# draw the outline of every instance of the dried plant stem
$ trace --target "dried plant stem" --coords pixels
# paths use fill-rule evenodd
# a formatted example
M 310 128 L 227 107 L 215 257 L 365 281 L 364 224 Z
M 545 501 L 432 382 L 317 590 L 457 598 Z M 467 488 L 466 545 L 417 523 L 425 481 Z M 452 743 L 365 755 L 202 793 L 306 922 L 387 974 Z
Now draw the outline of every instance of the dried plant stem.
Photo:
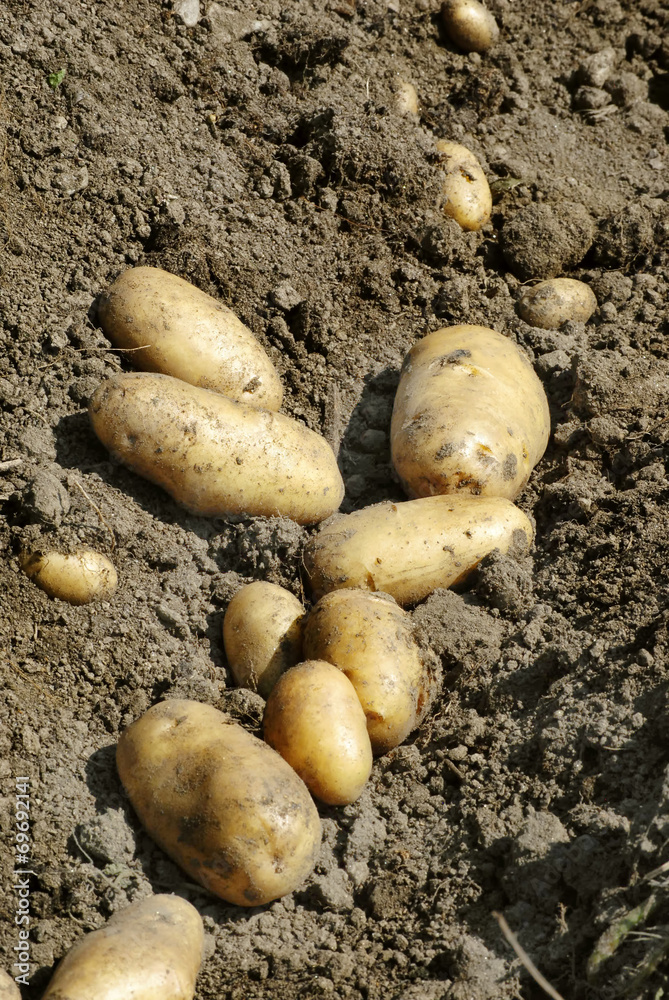
M 551 985 L 536 967 L 518 941 L 516 936 L 511 930 L 504 916 L 500 912 L 493 911 L 493 915 L 497 921 L 504 936 L 525 968 L 539 986 L 554 1000 L 564 1000 L 560 993 Z

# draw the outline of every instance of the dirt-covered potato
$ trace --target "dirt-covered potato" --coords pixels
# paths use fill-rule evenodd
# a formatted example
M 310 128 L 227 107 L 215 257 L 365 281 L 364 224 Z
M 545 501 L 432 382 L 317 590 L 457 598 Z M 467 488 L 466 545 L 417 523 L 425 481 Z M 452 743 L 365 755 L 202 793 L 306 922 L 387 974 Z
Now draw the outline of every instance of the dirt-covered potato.
M 444 140 L 439 140 L 435 145 L 441 156 L 441 167 L 445 175 L 442 190 L 442 211 L 449 217 L 455 220 L 463 229 L 473 231 L 481 229 L 489 220 L 492 212 L 492 197 L 489 185 L 479 161 L 471 151 L 462 145 Z
M 297 665 L 280 677 L 268 698 L 263 723 L 265 740 L 293 767 L 315 797 L 330 805 L 344 805 L 355 801 L 361 794 L 372 768 L 372 750 L 366 724 L 366 718 L 355 689 L 343 672 L 329 662 L 311 660 Z
M 0 1000 L 21 1000 L 21 993 L 14 979 L 6 972 L 0 968 Z
M 223 619 L 223 637 L 226 656 L 236 685 L 257 691 L 266 699 L 280 675 L 302 659 L 302 624 L 306 610 L 296 597 L 280 586 L 265 581 L 256 581 L 241 588 L 232 598 Z
M 320 522 L 339 508 L 345 490 L 332 448 L 321 436 L 283 414 L 258 409 L 165 375 L 133 373 L 118 375 L 101 384 L 90 401 L 89 414 L 94 431 L 113 456 L 134 471 L 165 489 L 175 500 L 194 513 L 207 516 L 238 514 L 287 517 L 304 524 Z
M 509 501 L 501 497 L 435 496 L 397 504 L 385 502 L 337 518 L 312 537 L 305 548 L 304 563 L 316 601 L 334 589 L 357 588 L 388 593 L 400 604 L 416 603 L 438 588 L 446 588 L 464 579 L 477 563 L 493 550 L 522 552 L 528 550 L 533 537 L 532 525 L 526 515 Z
M 394 101 L 396 111 L 401 115 L 419 115 L 419 104 L 417 92 L 415 86 L 409 81 L 402 78 L 398 78 L 394 90 Z
M 568 278 L 553 278 L 541 282 L 523 291 L 517 305 L 518 314 L 524 321 L 533 326 L 545 329 L 558 329 L 564 322 L 571 321 L 585 323 L 589 320 L 597 307 L 597 300 L 591 288 L 583 282 Z
M 442 6 L 441 11 L 444 27 L 451 41 L 466 52 L 485 52 L 495 44 L 499 36 L 499 31 L 497 23 L 494 17 L 486 7 L 477 0 L 445 0 Z
M 204 931 L 202 920 L 195 907 L 180 897 L 164 894 L 151 896 L 116 912 L 102 928 L 87 934 L 76 943 L 59 964 L 43 996 L 43 1000 L 117 1000 L 124 997 L 140 1000 L 191 1000 L 195 991 L 195 983 L 203 956 Z
M 23 554 L 20 559 L 21 568 L 28 578 L 43 590 L 51 597 L 60 599 L 74 605 L 82 605 L 98 599 L 108 599 L 117 588 L 117 572 L 111 561 L 100 552 L 88 549 L 82 549 L 70 554 L 51 550 Z
M 98 316 L 105 333 L 116 347 L 133 352 L 128 355 L 131 363 L 142 370 L 170 375 L 197 386 L 215 391 L 252 406 L 278 411 L 282 400 L 282 384 L 270 359 L 259 342 L 230 309 L 183 279 L 158 268 L 142 266 L 126 270 L 98 300 Z
M 513 342 L 495 331 L 479 326 L 463 325 L 438 330 L 416 343 L 404 360 L 395 400 L 391 424 L 391 452 L 393 463 L 408 496 L 417 497 L 456 492 L 515 498 L 526 485 L 531 472 L 545 451 L 550 430 L 550 416 L 545 392 L 528 359 Z
M 275 751 L 211 706 L 187 700 L 168 700 L 152 707 L 122 733 L 117 749 L 117 765 L 120 778 L 144 828 L 160 847 L 195 880 L 226 901 L 242 906 L 260 906 L 294 890 L 312 872 L 321 841 L 320 819 L 305 784 Z

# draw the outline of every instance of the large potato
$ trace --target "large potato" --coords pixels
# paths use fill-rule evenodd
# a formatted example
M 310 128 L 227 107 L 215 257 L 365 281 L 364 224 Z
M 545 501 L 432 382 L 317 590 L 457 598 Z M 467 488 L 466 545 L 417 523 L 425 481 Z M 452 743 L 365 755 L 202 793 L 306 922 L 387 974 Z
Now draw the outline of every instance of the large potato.
M 135 373 L 118 375 L 101 384 L 90 401 L 89 412 L 94 431 L 113 456 L 144 477 L 164 488 L 173 498 L 194 513 L 212 517 L 239 514 L 288 517 L 300 523 L 316 523 L 338 510 L 345 490 L 332 449 L 325 439 L 287 416 L 254 408 L 164 375 Z
M 442 190 L 443 201 L 442 210 L 448 217 L 453 218 L 464 230 L 475 231 L 480 229 L 489 221 L 492 211 L 492 196 L 486 177 L 476 156 L 468 149 L 462 145 L 444 140 L 440 140 L 435 144 L 442 157 L 442 167 L 445 175 Z
M 273 364 L 258 341 L 230 309 L 183 279 L 157 268 L 141 266 L 125 271 L 98 300 L 98 315 L 104 331 L 115 346 L 132 352 L 129 357 L 133 365 L 142 370 L 170 375 L 197 386 L 213 390 L 252 406 L 278 411 L 282 398 L 282 385 Z
M 495 331 L 479 326 L 462 325 L 438 330 L 418 342 L 405 358 L 395 399 L 391 424 L 391 453 L 394 466 L 409 497 L 461 492 L 514 499 L 525 486 L 533 468 L 545 451 L 550 429 L 550 415 L 544 390 L 528 359 L 514 343 Z
M 232 598 L 223 619 L 223 637 L 226 656 L 236 684 L 257 691 L 266 698 L 281 674 L 302 660 L 302 624 L 306 610 L 296 597 L 280 586 L 265 581 L 256 581 L 241 588 Z
M 114 914 L 105 926 L 87 934 L 76 943 L 59 964 L 43 996 L 43 1000 L 117 1000 L 128 997 L 134 1000 L 191 1000 L 203 955 L 204 931 L 201 917 L 192 905 L 178 896 L 155 894 Z
M 309 540 L 305 549 L 304 562 L 315 600 L 332 591 L 345 588 L 357 588 L 389 593 L 400 605 L 419 602 L 437 588 L 446 588 L 464 579 L 479 561 L 496 548 L 504 552 L 526 550 L 533 539 L 532 527 L 526 515 L 507 500 L 499 497 L 436 496 L 397 504 L 385 502 L 340 517 L 323 528 Z
M 343 672 L 329 662 L 313 660 L 296 665 L 280 677 L 268 698 L 263 721 L 265 739 L 295 770 L 315 797 L 330 805 L 344 805 L 355 801 L 360 795 L 371 772 L 373 757 L 364 712 L 353 686 Z
M 293 891 L 314 868 L 321 838 L 320 819 L 305 784 L 276 752 L 213 707 L 188 700 L 171 700 L 156 704 L 124 731 L 117 746 L 117 769 L 132 804 L 147 832 L 191 877 L 228 902 L 243 906 L 259 906 Z
M 62 600 L 74 605 L 82 605 L 97 599 L 103 600 L 111 597 L 117 587 L 117 575 L 115 567 L 106 556 L 96 550 L 82 549 L 71 554 L 50 550 L 24 554 L 20 560 L 22 570 L 31 580 L 51 597 Z
M 388 596 L 355 589 L 342 589 L 326 594 L 311 611 L 305 627 L 304 656 L 311 660 L 324 660 L 337 666 L 352 683 L 365 713 L 372 749 L 375 754 L 382 754 L 399 745 L 420 724 L 432 702 L 436 687 L 437 659 L 421 648 L 414 639 L 410 616 Z

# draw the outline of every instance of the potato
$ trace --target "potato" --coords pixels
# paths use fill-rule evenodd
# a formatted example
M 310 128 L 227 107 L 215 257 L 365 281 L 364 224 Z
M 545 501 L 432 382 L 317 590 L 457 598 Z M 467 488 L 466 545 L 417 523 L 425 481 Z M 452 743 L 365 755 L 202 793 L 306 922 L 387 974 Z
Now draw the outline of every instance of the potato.
M 324 660 L 337 666 L 352 683 L 366 716 L 368 732 L 374 755 L 382 754 L 399 745 L 420 724 L 431 704 L 436 690 L 438 666 L 436 658 L 420 648 L 413 635 L 411 619 L 388 595 L 371 593 L 365 590 L 343 589 L 326 594 L 311 611 L 305 627 L 304 654 L 307 659 Z
M 532 527 L 526 515 L 506 499 L 496 497 L 436 496 L 397 504 L 385 502 L 340 517 L 330 523 L 310 539 L 305 548 L 304 563 L 316 601 L 331 591 L 348 587 L 387 592 L 400 604 L 417 603 L 438 588 L 446 588 L 464 579 L 479 561 L 496 548 L 502 552 L 526 550 L 533 539 Z
M 194 879 L 225 900 L 241 906 L 259 906 L 293 891 L 312 871 L 321 843 L 321 822 L 306 786 L 287 763 L 268 746 L 209 705 L 186 700 L 169 700 L 153 706 L 122 733 L 117 749 L 117 767 L 122 782 L 144 828 L 157 844 Z
M 404 360 L 391 420 L 391 457 L 408 497 L 417 497 L 456 492 L 515 498 L 525 486 L 532 470 L 545 451 L 550 429 L 550 414 L 544 390 L 528 359 L 511 340 L 492 330 L 477 326 L 463 325 L 438 330 L 416 343 Z
M 332 449 L 324 438 L 287 416 L 254 408 L 162 374 L 133 373 L 117 375 L 98 386 L 88 407 L 93 430 L 112 455 L 134 471 L 165 489 L 175 500 L 194 513 L 207 516 L 238 514 L 287 517 L 304 524 L 319 522 L 338 509 L 345 490 Z
M 405 115 L 410 114 L 415 115 L 419 115 L 419 105 L 417 92 L 413 84 L 405 79 L 399 78 L 396 85 L 394 97 L 396 111 L 401 115 Z
M 266 699 L 280 675 L 302 659 L 302 624 L 306 612 L 300 601 L 284 588 L 268 582 L 257 581 L 241 588 L 232 598 L 223 620 L 223 637 L 226 656 L 236 685 L 257 691 Z
M 74 605 L 82 605 L 98 599 L 103 600 L 110 598 L 117 586 L 117 573 L 115 567 L 107 557 L 101 553 L 90 549 L 82 549 L 70 554 L 51 550 L 23 554 L 20 560 L 22 570 L 31 580 L 51 597 L 60 599 Z
M 584 283 L 575 279 L 563 278 L 553 278 L 541 282 L 525 290 L 517 304 L 517 310 L 520 317 L 530 325 L 544 329 L 556 329 L 567 321 L 586 323 L 597 307 L 597 300 L 591 288 Z
M 279 377 L 269 357 L 251 332 L 230 309 L 183 279 L 161 269 L 143 266 L 126 270 L 98 300 L 98 316 L 104 331 L 115 346 L 132 352 L 129 356 L 132 364 L 144 371 L 170 375 L 197 386 L 215 391 L 248 405 L 269 410 L 279 410 L 283 391 Z
M 486 177 L 476 156 L 464 146 L 440 139 L 435 145 L 442 157 L 442 165 L 445 175 L 442 191 L 443 202 L 441 208 L 447 216 L 454 219 L 463 229 L 473 231 L 481 229 L 489 220 L 492 212 L 492 196 Z
M 499 36 L 499 30 L 494 16 L 477 0 L 445 0 L 441 10 L 444 27 L 451 41 L 466 52 L 485 52 L 495 44 Z
M 0 968 L 0 1000 L 21 1000 L 21 994 L 18 986 L 15 980 L 6 972 Z
M 194 996 L 196 979 L 203 957 L 204 930 L 202 920 L 195 907 L 180 897 L 165 894 L 151 896 L 116 912 L 102 928 L 87 934 L 76 943 L 59 964 L 43 996 L 43 1000 L 114 1000 L 130 996 L 135 1000 L 190 1000 Z
M 335 666 L 324 661 L 312 660 L 296 665 L 280 677 L 268 698 L 263 721 L 265 739 L 295 770 L 315 797 L 330 805 L 344 805 L 355 801 L 361 794 L 372 768 L 372 751 L 364 713 L 354 687 L 345 675 Z

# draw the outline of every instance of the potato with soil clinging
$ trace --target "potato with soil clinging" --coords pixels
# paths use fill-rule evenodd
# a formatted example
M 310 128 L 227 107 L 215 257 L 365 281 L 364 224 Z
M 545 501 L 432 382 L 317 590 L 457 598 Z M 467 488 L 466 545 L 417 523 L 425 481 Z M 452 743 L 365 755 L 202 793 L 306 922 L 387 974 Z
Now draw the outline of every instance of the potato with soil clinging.
M 442 18 L 445 29 L 450 39 L 460 48 L 466 52 L 485 52 L 495 44 L 499 37 L 499 30 L 495 18 L 487 8 L 477 0 L 445 0 L 441 9 Z
M 416 343 L 404 360 L 391 419 L 391 459 L 408 497 L 418 497 L 457 492 L 514 499 L 526 485 L 532 470 L 544 453 L 550 430 L 550 415 L 545 392 L 528 359 L 513 342 L 495 331 L 479 326 L 462 325 L 438 330 Z
M 597 300 L 591 288 L 584 283 L 575 279 L 563 278 L 553 278 L 538 283 L 532 287 L 524 290 L 517 304 L 517 312 L 524 321 L 533 326 L 544 329 L 558 329 L 564 322 L 571 321 L 585 323 L 589 320 L 597 307 Z
M 353 684 L 366 716 L 368 732 L 374 754 L 382 754 L 399 745 L 420 723 L 429 709 L 436 691 L 438 666 L 435 657 L 420 648 L 413 635 L 411 619 L 389 596 L 356 589 L 342 589 L 326 594 L 311 611 L 305 627 L 304 654 L 308 659 L 324 660 L 337 666 Z
M 69 554 L 51 550 L 23 554 L 20 561 L 22 569 L 29 579 L 47 593 L 50 597 L 62 600 L 74 605 L 82 605 L 97 600 L 105 600 L 111 597 L 117 586 L 117 573 L 115 567 L 107 557 L 98 551 L 87 549 L 82 549 Z
M 223 637 L 226 656 L 236 685 L 257 691 L 266 699 L 280 675 L 302 659 L 302 624 L 305 614 L 305 608 L 295 596 L 280 586 L 265 581 L 256 581 L 241 588 L 232 598 L 223 619 Z
M 122 733 L 117 749 L 117 767 L 123 785 L 145 830 L 170 857 L 197 881 L 224 900 L 242 906 L 261 906 L 294 890 L 312 872 L 321 842 L 321 822 L 306 786 L 280 755 L 213 707 L 188 700 L 168 700 L 152 707 Z
M 526 515 L 505 498 L 497 497 L 451 496 L 430 497 L 397 504 L 385 502 L 337 518 L 312 537 L 305 548 L 304 563 L 316 601 L 331 591 L 346 588 L 357 588 L 388 593 L 400 604 L 417 603 L 438 588 L 446 588 L 464 579 L 481 559 L 496 548 L 503 552 L 528 550 L 533 537 L 532 525 Z
M 480 229 L 489 221 L 492 211 L 492 197 L 489 185 L 479 161 L 470 150 L 459 144 L 440 139 L 435 145 L 441 156 L 441 165 L 445 175 L 442 190 L 443 202 L 441 208 L 446 215 L 455 220 L 464 230 L 475 231 Z
M 142 370 L 170 375 L 197 386 L 215 391 L 252 406 L 277 411 L 281 405 L 283 389 L 278 374 L 262 346 L 231 310 L 185 280 L 161 269 L 143 266 L 126 270 L 98 300 L 98 316 L 105 333 L 116 347 L 133 352 L 128 356 L 133 365 Z
M 203 955 L 204 931 L 201 917 L 193 905 L 178 896 L 162 894 L 151 896 L 116 912 L 102 928 L 87 934 L 76 943 L 59 963 L 42 1000 L 118 1000 L 123 997 L 130 997 L 134 1000 L 191 1000 L 195 991 L 195 983 Z
M 414 86 L 410 81 L 398 77 L 394 91 L 395 107 L 396 111 L 401 115 L 419 115 L 419 105 L 417 92 Z
M 264 738 L 295 770 L 315 797 L 330 805 L 344 805 L 355 801 L 361 794 L 372 768 L 372 751 L 364 713 L 353 685 L 338 667 L 324 661 L 312 660 L 296 665 L 280 677 L 268 698 L 263 720 Z
M 93 430 L 112 455 L 134 471 L 166 490 L 175 500 L 194 513 L 206 516 L 237 514 L 288 517 L 304 525 L 321 521 L 339 508 L 345 490 L 332 448 L 321 436 L 283 414 L 258 409 L 164 375 L 134 373 L 115 376 L 98 387 L 88 407 Z

